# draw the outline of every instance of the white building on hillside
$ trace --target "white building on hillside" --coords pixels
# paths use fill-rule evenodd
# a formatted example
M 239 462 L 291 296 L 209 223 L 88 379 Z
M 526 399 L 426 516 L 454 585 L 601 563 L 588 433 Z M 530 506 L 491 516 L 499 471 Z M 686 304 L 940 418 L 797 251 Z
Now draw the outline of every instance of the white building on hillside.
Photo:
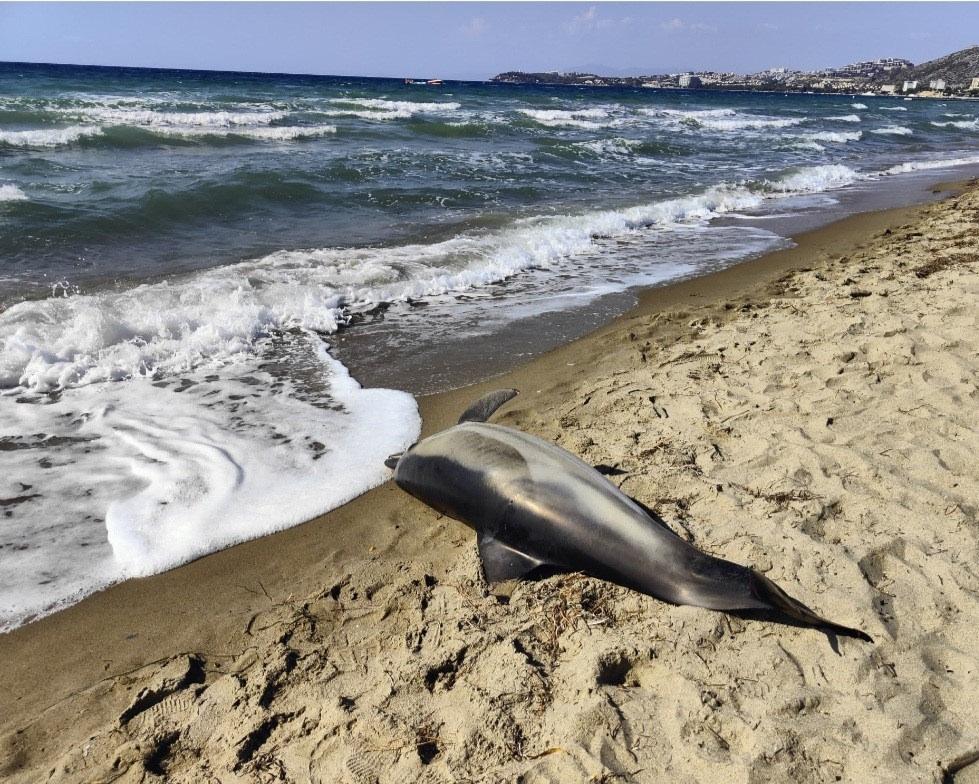
M 934 79 L 929 81 L 929 89 L 939 91 L 945 90 L 947 85 L 944 79 L 938 78 L 940 79 Z
M 918 80 L 907 80 L 903 82 L 902 92 L 912 92 L 918 89 Z

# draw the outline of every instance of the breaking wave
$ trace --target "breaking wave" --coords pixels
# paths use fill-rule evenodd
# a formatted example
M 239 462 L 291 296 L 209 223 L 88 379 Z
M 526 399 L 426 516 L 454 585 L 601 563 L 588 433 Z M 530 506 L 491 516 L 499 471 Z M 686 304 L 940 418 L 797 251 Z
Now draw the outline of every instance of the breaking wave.
M 27 195 L 17 186 L 12 184 L 0 184 L 0 202 L 24 201 L 28 199 Z
M 307 126 L 240 127 L 219 127 L 197 126 L 183 127 L 175 126 L 155 127 L 147 130 L 156 135 L 166 137 L 195 138 L 218 137 L 236 137 L 246 139 L 270 141 L 286 141 L 319 137 L 337 133 L 336 125 L 311 125 Z
M 913 131 L 909 128 L 902 126 L 893 125 L 871 130 L 870 132 L 875 134 L 882 135 L 909 136 L 913 135 Z
M 862 131 L 846 132 L 840 132 L 826 131 L 824 132 L 818 132 L 804 135 L 802 138 L 809 141 L 820 142 L 845 143 L 855 141 L 859 141 L 862 137 Z
M 653 109 L 644 111 L 646 115 L 665 117 L 680 125 L 695 128 L 726 132 L 741 130 L 790 127 L 801 124 L 806 118 L 789 118 L 741 113 L 732 109 L 688 110 Z
M 589 129 L 597 129 L 608 123 L 597 122 L 600 120 L 609 120 L 609 114 L 608 110 L 597 108 L 589 109 L 555 110 L 521 109 L 517 111 L 528 117 L 538 124 L 550 127 L 568 126 Z
M 234 111 L 182 112 L 168 112 L 149 110 L 95 107 L 82 109 L 69 108 L 59 110 L 65 113 L 108 124 L 148 127 L 168 126 L 214 128 L 222 128 L 234 126 L 263 125 L 282 119 L 288 114 L 284 111 L 254 111 L 250 112 Z
M 855 170 L 843 165 L 823 165 L 825 166 L 808 167 L 787 175 L 775 181 L 765 183 L 769 190 L 780 193 L 814 193 L 838 189 L 854 183 L 862 177 Z
M 885 174 L 898 174 L 909 173 L 917 171 L 957 167 L 967 165 L 979 165 L 979 155 L 949 159 L 924 160 L 908 162 L 893 166 L 886 170 Z
M 67 146 L 74 143 L 83 138 L 102 135 L 102 127 L 82 126 L 71 126 L 66 128 L 26 130 L 19 131 L 7 130 L 0 130 L 0 145 L 34 148 Z
M 936 127 L 952 127 L 964 130 L 979 130 L 979 118 L 971 120 L 953 121 L 934 121 L 930 124 Z
M 384 99 L 356 98 L 335 98 L 328 101 L 335 109 L 318 109 L 314 111 L 331 116 L 351 116 L 371 120 L 409 119 L 419 114 L 430 114 L 444 112 L 454 112 L 462 107 L 458 102 L 430 102 L 396 101 Z

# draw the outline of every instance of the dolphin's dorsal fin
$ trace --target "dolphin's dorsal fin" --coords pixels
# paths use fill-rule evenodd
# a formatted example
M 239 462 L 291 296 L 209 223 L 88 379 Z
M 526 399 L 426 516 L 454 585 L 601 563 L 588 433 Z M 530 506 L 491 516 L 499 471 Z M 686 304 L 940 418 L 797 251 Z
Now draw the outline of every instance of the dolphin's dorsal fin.
M 522 578 L 538 567 L 543 565 L 544 561 L 529 556 L 503 543 L 489 535 L 481 533 L 478 537 L 477 543 L 485 577 L 488 583 L 495 583 Z
M 494 391 L 485 395 L 474 402 L 465 410 L 458 420 L 460 424 L 464 422 L 486 422 L 497 409 L 519 394 L 517 389 L 505 389 Z

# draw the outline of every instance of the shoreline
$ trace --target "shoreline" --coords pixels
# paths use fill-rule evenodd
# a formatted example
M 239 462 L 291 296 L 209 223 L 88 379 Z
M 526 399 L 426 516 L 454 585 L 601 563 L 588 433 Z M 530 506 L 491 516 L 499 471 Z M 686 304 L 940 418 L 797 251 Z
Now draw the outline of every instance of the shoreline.
M 384 332 L 358 326 L 337 332 L 330 340 L 330 352 L 365 386 L 407 390 L 418 398 L 470 386 L 487 377 L 502 375 L 555 349 L 585 337 L 609 325 L 639 306 L 642 293 L 705 278 L 729 267 L 737 266 L 776 253 L 778 249 L 750 253 L 736 261 L 719 262 L 716 266 L 658 282 L 621 288 L 574 306 L 509 321 L 486 333 L 457 340 L 444 334 L 438 341 L 428 338 L 423 331 L 394 324 Z M 831 191 L 835 204 L 773 217 L 761 213 L 753 216 L 720 214 L 709 221 L 711 228 L 759 228 L 791 242 L 800 237 L 858 215 L 926 205 L 942 198 L 941 193 L 951 173 L 957 173 L 955 180 L 965 181 L 979 174 L 979 162 L 957 172 L 920 172 L 909 180 L 877 181 L 868 189 L 853 188 Z M 377 338 L 399 344 L 410 342 L 414 349 L 409 353 L 371 350 Z
M 37 717 L 61 709 L 69 696 L 86 690 L 90 711 L 72 724 L 68 746 L 95 731 L 126 699 L 125 694 L 89 691 L 157 661 L 204 652 L 217 671 L 238 658 L 248 646 L 251 620 L 273 607 L 341 583 L 350 566 L 379 553 L 442 574 L 461 548 L 472 544 L 469 529 L 444 518 L 431 525 L 431 516 L 388 482 L 340 508 L 294 528 L 220 551 L 162 574 L 118 584 L 54 614 L 0 636 L 1 747 L 11 763 L 0 771 L 12 775 L 49 761 L 42 749 L 57 741 Z M 699 277 L 640 292 L 638 305 L 604 326 L 502 374 L 469 386 L 418 398 L 425 435 L 450 425 L 469 402 L 487 390 L 512 385 L 523 393 L 503 412 L 502 421 L 522 423 L 547 414 L 556 418 L 583 374 L 603 365 L 609 336 L 627 336 L 633 331 L 659 349 L 693 340 L 691 322 L 736 318 L 743 308 L 767 305 L 785 275 L 866 249 L 875 237 L 915 220 L 937 205 L 931 204 L 854 215 L 793 238 L 797 245 Z M 950 199 L 963 185 L 947 188 Z M 412 526 L 420 515 L 430 522 Z

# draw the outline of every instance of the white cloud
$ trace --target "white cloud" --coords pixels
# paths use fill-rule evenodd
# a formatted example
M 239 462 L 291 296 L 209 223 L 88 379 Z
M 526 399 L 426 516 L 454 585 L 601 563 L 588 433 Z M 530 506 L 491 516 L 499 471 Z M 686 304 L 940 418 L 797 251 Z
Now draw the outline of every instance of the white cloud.
M 614 24 L 613 20 L 601 17 L 596 6 L 589 6 L 586 10 L 575 16 L 568 22 L 563 25 L 567 33 L 574 34 L 608 28 Z
M 474 17 L 459 30 L 464 35 L 471 38 L 477 38 L 487 29 L 488 25 L 484 17 Z
M 677 17 L 671 19 L 663 22 L 659 25 L 660 29 L 666 32 L 716 32 L 717 28 L 712 25 L 696 22 L 692 23 L 688 23 Z

